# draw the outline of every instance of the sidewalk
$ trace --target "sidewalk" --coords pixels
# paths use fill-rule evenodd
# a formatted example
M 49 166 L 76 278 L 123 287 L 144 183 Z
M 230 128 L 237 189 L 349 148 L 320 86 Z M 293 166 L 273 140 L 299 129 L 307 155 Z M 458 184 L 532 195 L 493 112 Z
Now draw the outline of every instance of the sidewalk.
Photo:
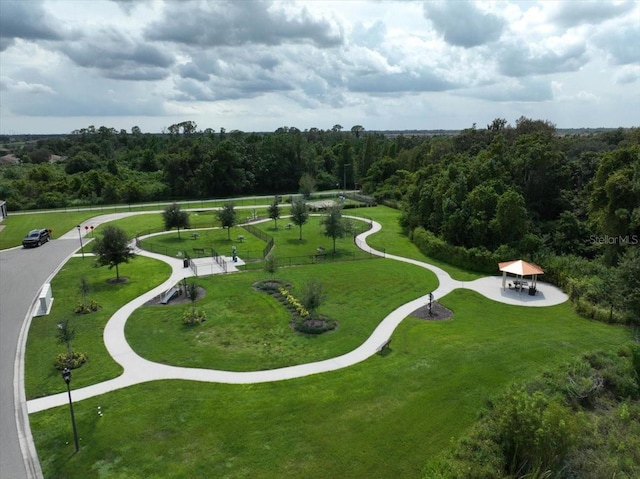
M 381 344 L 389 339 L 399 324 L 415 310 L 425 305 L 429 300 L 429 293 L 398 307 L 383 320 L 364 343 L 352 351 L 338 357 L 311 363 L 277 369 L 251 372 L 234 372 L 206 369 L 176 367 L 152 362 L 140 357 L 129 345 L 124 334 L 125 323 L 134 310 L 170 288 L 183 279 L 194 275 L 192 268 L 184 268 L 183 258 L 173 258 L 137 249 L 138 254 L 164 261 L 172 266 L 172 274 L 165 282 L 120 308 L 107 323 L 103 336 L 105 345 L 109 353 L 124 369 L 123 374 L 117 378 L 73 391 L 73 400 L 77 401 L 106 393 L 118 389 L 145 382 L 164 379 L 174 379 L 233 384 L 259 383 L 284 380 L 332 371 L 357 364 L 376 354 Z M 387 258 L 416 265 L 432 271 L 437 277 L 440 285 L 432 292 L 437 300 L 459 287 L 473 290 L 492 300 L 523 306 L 550 306 L 567 301 L 567 296 L 558 289 L 545 283 L 539 283 L 540 295 L 531 297 L 524 293 L 519 295 L 513 291 L 502 291 L 500 277 L 486 277 L 467 283 L 453 280 L 446 271 L 424 262 L 384 253 L 370 248 L 366 241 L 367 237 L 381 230 L 381 224 L 371 221 L 372 228 L 356 238 L 356 245 L 365 251 Z M 33 413 L 66 404 L 68 400 L 66 392 L 28 401 L 28 412 Z M 223 270 L 214 271 L 211 258 L 198 258 L 198 268 L 210 267 L 213 274 L 220 274 Z M 354 219 L 369 221 L 363 218 L 348 216 Z M 229 261 L 229 267 L 233 269 L 234 263 Z

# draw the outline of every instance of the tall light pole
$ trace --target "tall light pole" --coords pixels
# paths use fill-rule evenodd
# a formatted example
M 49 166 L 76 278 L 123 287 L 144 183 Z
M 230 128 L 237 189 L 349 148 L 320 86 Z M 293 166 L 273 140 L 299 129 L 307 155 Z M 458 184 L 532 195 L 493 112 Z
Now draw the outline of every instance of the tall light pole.
M 82 238 L 81 230 L 81 226 L 77 224 L 77 228 L 79 236 L 81 249 L 82 258 L 84 259 L 84 252 Z
M 62 372 L 63 381 L 64 380 L 67 387 L 69 402 L 72 425 L 74 437 L 75 447 L 76 454 L 79 450 L 79 444 L 76 426 L 74 412 L 73 407 L 70 390 L 71 370 L 66 366 Z
M 351 165 L 349 164 L 345 164 L 343 170 L 343 196 L 346 200 L 346 168 Z

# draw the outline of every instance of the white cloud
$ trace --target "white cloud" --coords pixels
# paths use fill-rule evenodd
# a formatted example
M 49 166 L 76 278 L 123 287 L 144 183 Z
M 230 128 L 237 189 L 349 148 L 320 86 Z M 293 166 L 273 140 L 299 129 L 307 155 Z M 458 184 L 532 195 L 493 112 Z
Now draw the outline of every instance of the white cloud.
M 0 131 L 65 132 L 91 124 L 156 131 L 178 121 L 193 120 L 201 127 L 270 131 L 282 125 L 329 128 L 334 124 L 363 124 L 369 129 L 464 128 L 499 116 L 514 120 L 522 115 L 549 120 L 561 126 L 638 126 L 640 67 L 640 2 L 525 1 L 429 1 L 425 3 L 398 1 L 252 1 L 94 0 L 88 3 L 71 0 L 1 1 L 0 30 Z

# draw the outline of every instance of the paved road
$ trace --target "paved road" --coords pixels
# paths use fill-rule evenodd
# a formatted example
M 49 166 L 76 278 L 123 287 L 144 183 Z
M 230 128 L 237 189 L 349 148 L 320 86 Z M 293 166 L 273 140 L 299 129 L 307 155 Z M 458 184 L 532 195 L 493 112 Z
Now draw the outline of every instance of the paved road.
M 25 397 L 19 368 L 22 363 L 22 349 L 19 342 L 26 339 L 31 308 L 42 286 L 53 274 L 69 255 L 79 248 L 79 239 L 55 239 L 38 248 L 29 249 L 17 248 L 0 251 L 0 477 L 16 479 L 41 477 L 40 467 L 37 461 L 32 460 L 36 453 L 23 455 L 21 444 L 26 448 L 33 447 L 30 437 L 25 437 L 29 430 Z

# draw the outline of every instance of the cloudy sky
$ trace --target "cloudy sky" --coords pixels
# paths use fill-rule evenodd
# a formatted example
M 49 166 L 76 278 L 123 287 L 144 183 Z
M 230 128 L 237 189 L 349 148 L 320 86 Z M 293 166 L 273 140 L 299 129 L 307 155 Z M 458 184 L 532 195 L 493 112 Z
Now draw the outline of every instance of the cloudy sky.
M 615 1 L 392 1 L 317 1 L 39 0 L 0 0 L 0 133 L 65 133 L 92 125 L 128 130 L 137 125 L 144 132 L 160 132 L 169 125 L 191 119 L 201 128 L 270 132 L 282 126 L 329 129 L 337 123 L 348 129 L 357 124 L 369 130 L 441 129 L 482 128 L 499 116 L 513 124 L 520 116 L 551 121 L 561 128 L 640 126 L 640 0 Z

